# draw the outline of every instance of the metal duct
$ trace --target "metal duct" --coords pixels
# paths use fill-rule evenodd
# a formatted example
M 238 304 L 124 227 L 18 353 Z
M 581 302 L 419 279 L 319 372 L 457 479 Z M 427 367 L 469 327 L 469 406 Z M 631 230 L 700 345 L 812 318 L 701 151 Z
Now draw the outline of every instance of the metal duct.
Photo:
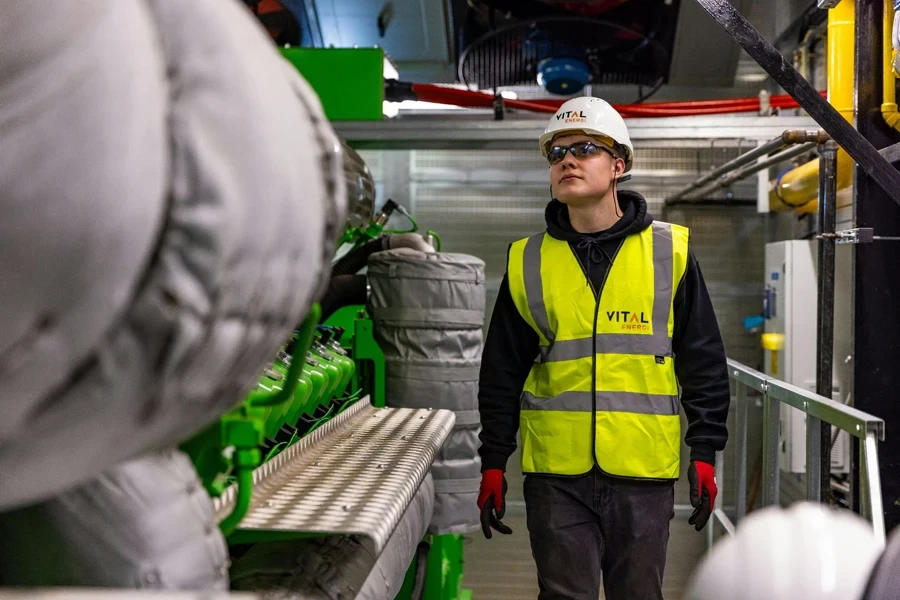
M 367 226 L 371 221 L 374 213 L 374 204 L 376 192 L 374 179 L 370 170 L 360 155 L 343 140 L 341 140 L 344 156 L 344 173 L 348 202 L 347 228 Z

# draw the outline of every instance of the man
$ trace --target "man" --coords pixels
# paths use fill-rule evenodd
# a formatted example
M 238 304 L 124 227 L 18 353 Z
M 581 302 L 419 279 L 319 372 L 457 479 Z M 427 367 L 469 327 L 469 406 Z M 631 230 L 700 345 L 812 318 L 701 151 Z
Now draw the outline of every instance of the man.
M 709 519 L 717 493 L 714 472 L 715 452 L 724 449 L 730 394 L 723 343 L 698 264 L 689 249 L 689 231 L 684 227 L 654 221 L 643 198 L 635 192 L 617 190 L 618 181 L 632 166 L 634 152 L 624 120 L 608 103 L 594 97 L 568 100 L 551 119 L 539 145 L 549 162 L 552 199 L 546 210 L 547 232 L 513 243 L 509 250 L 507 273 L 502 283 L 485 345 L 480 381 L 482 483 L 478 501 L 485 535 L 490 538 L 492 528 L 508 535 L 512 530 L 503 524 L 506 462 L 515 449 L 517 428 L 521 437 L 528 528 L 539 577 L 541 599 L 597 600 L 602 580 L 607 600 L 660 600 L 670 521 L 674 515 L 674 481 L 679 477 L 680 441 L 679 394 L 689 425 L 685 439 L 691 450 L 689 477 L 694 512 L 689 521 L 700 531 Z

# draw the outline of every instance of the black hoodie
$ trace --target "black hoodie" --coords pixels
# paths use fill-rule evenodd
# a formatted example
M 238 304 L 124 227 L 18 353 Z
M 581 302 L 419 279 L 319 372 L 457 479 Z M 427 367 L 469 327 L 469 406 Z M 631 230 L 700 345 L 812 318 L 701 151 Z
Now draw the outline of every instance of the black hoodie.
M 675 372 L 681 389 L 681 401 L 688 423 L 685 440 L 691 449 L 691 459 L 715 464 L 715 451 L 722 451 L 727 440 L 726 422 L 730 400 L 730 389 L 724 348 L 711 301 L 695 257 L 689 251 L 687 270 L 675 294 L 673 346 Z M 539 351 L 538 335 L 520 315 L 511 297 L 507 277 L 503 277 L 484 348 L 480 375 L 479 406 L 482 427 L 480 452 L 483 469 L 505 469 L 508 458 L 515 450 L 519 416 L 519 398 L 528 374 Z M 621 239 L 648 228 L 653 221 L 643 197 L 632 191 L 619 191 L 618 196 L 623 215 L 609 230 L 592 234 L 579 234 L 572 228 L 565 205 L 553 199 L 544 211 L 548 233 L 556 239 L 567 241 L 587 270 L 594 286 L 600 289 Z

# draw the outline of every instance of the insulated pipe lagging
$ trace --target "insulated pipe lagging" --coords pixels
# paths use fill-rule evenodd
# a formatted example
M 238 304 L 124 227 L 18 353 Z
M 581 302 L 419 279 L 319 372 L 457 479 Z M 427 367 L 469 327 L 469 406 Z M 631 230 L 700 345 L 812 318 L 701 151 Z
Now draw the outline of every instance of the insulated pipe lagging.
M 845 1 L 828 11 L 827 42 L 827 71 L 828 101 L 847 121 L 852 122 L 854 117 L 855 37 L 855 2 Z M 770 210 L 784 210 L 793 207 L 801 213 L 816 213 L 819 187 L 819 159 L 815 159 L 782 175 L 770 193 Z M 837 185 L 839 191 L 852 185 L 853 161 L 846 151 L 838 150 Z
M 411 233 L 394 234 L 389 236 L 387 243 L 387 249 L 408 248 L 422 252 L 429 253 L 436 251 L 425 239 L 421 234 L 411 232 Z

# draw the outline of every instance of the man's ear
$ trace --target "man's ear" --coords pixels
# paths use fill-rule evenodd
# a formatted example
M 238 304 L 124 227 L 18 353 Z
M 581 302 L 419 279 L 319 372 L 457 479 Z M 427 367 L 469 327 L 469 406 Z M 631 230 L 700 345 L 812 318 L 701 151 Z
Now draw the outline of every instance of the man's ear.
M 616 158 L 615 163 L 615 178 L 618 179 L 624 174 L 625 168 L 625 161 L 620 158 Z

